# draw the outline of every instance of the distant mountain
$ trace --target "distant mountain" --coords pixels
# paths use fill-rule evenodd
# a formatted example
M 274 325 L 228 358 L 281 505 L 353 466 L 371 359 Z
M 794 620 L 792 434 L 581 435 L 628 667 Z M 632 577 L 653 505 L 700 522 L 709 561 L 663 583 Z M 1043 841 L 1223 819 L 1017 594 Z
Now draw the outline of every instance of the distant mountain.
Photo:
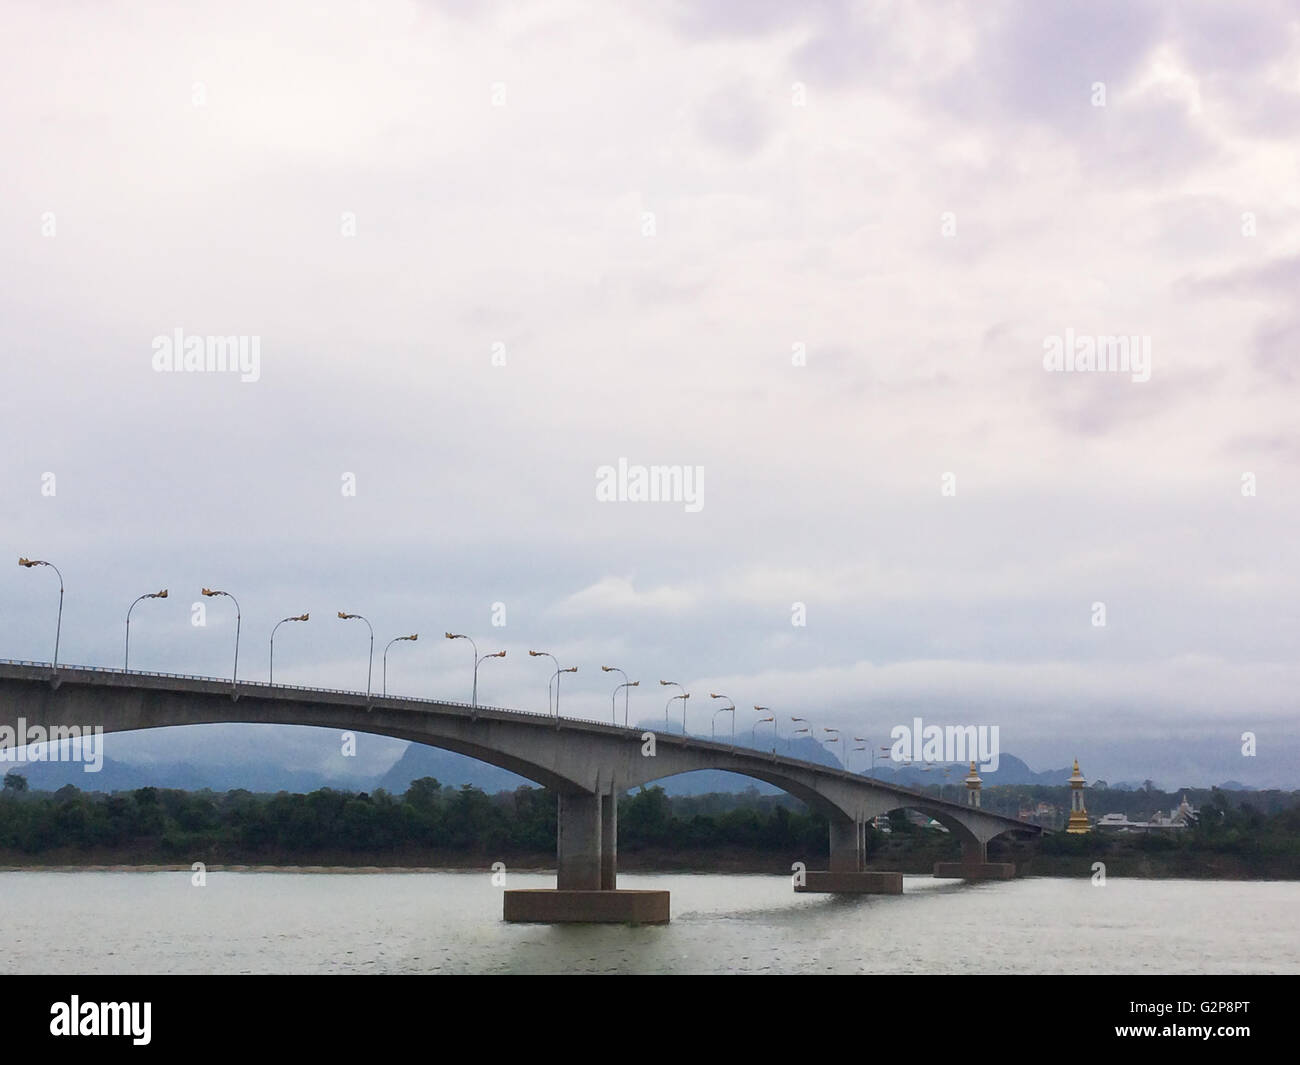
M 0 763 L 0 774 L 12 771 L 25 776 L 32 790 L 53 791 L 69 783 L 84 791 L 108 792 L 130 790 L 147 786 L 188 790 L 209 789 L 220 792 L 240 788 L 263 793 L 312 791 L 325 787 L 355 791 L 371 791 L 381 787 L 394 794 L 402 794 L 413 780 L 431 775 L 445 787 L 473 786 L 490 794 L 536 784 L 522 776 L 456 753 L 411 742 L 391 768 L 379 776 L 342 777 L 313 771 L 286 769 L 273 762 L 216 765 L 183 761 L 146 764 L 105 759 L 100 773 L 86 773 L 78 762 Z M 778 788 L 742 775 L 716 770 L 701 770 L 655 781 L 671 796 L 686 796 L 713 793 L 738 793 L 755 786 L 761 794 L 777 794 Z M 922 790 L 940 783 L 954 787 L 947 797 L 960 796 L 967 765 L 925 770 L 916 765 L 904 766 L 886 760 L 864 775 L 898 786 Z M 1069 768 L 1036 772 L 1016 756 L 1003 753 L 996 771 L 979 770 L 985 787 L 1016 785 L 1064 786 L 1073 769 Z M 783 737 L 775 743 L 776 753 L 840 769 L 841 764 L 829 747 L 805 736 L 794 739 Z M 637 730 L 680 736 L 681 724 L 661 721 L 639 721 Z M 1251 792 L 1259 789 L 1231 780 L 1218 786 L 1225 791 Z M 1114 791 L 1141 791 L 1142 784 L 1124 781 L 1109 785 Z M 760 734 L 756 749 L 769 754 L 775 745 L 769 735 L 765 742 Z M 752 732 L 736 736 L 738 747 L 751 748 Z
M 443 787 L 458 789 L 467 784 L 491 794 L 502 791 L 512 791 L 522 786 L 538 786 L 533 782 L 508 771 L 460 754 L 412 742 L 397 761 L 379 780 L 376 785 L 394 794 L 404 794 L 412 781 L 425 777 L 435 777 Z
M 54 791 L 70 783 L 82 791 L 105 792 L 133 790 L 146 786 L 193 791 L 208 789 L 220 792 L 242 788 L 255 792 L 309 792 L 324 787 L 341 787 L 339 781 L 314 772 L 288 770 L 271 763 L 230 766 L 196 766 L 187 762 L 138 765 L 105 758 L 100 772 L 85 772 L 81 762 L 58 762 L 0 763 L 3 772 L 14 772 L 26 778 L 31 790 Z
M 1032 771 L 1026 763 L 1013 755 L 1002 753 L 999 758 L 997 770 L 978 769 L 984 787 L 1015 785 L 1060 786 L 1068 783 L 1073 767 L 1037 772 Z M 959 764 L 927 770 L 914 766 L 903 766 L 888 762 L 864 774 L 880 781 L 911 788 L 923 788 L 941 783 L 960 785 L 969 771 L 969 764 Z M 942 768 L 949 768 L 946 778 Z

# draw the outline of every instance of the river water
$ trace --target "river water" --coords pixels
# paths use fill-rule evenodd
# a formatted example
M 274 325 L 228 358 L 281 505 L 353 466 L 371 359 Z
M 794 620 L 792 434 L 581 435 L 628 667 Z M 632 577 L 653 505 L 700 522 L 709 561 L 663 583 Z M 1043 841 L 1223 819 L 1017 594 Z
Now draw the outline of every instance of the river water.
M 1108 879 L 1103 887 L 1089 881 L 1039 878 L 974 884 L 907 876 L 903 896 L 795 895 L 787 877 L 742 875 L 619 875 L 620 887 L 669 889 L 672 923 L 646 927 L 512 925 L 502 922 L 502 890 L 486 872 L 392 873 L 328 873 L 208 872 L 205 886 L 194 886 L 189 872 L 0 872 L 0 913 L 4 916 L 6 970 L 12 973 L 1166 973 L 1300 973 L 1300 883 Z M 508 873 L 508 888 L 554 887 L 554 876 Z

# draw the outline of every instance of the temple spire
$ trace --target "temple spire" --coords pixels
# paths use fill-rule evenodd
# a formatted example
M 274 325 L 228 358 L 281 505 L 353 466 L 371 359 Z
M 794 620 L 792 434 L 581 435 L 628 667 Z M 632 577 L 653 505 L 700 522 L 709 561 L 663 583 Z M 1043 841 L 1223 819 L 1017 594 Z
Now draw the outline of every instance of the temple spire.
M 1066 830 L 1067 834 L 1084 834 L 1090 832 L 1091 828 L 1084 802 L 1084 789 L 1086 781 L 1080 770 L 1077 758 L 1073 762 L 1073 772 L 1068 782 L 1071 788 L 1071 809 Z

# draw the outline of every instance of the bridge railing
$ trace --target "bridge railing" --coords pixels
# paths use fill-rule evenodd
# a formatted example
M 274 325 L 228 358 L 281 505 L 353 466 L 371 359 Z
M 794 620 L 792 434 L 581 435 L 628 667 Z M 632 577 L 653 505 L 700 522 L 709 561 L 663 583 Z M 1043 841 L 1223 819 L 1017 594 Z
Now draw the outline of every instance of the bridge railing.
M 229 685 L 233 682 L 221 677 L 142 670 L 122 670 L 111 667 L 61 664 L 58 668 L 59 673 L 81 671 L 109 675 L 150 677 Z M 366 697 L 367 693 L 359 690 L 297 685 L 277 685 L 257 680 L 239 680 L 235 686 L 240 689 L 255 688 L 278 691 L 322 693 Z M 453 700 L 433 699 L 419 696 L 381 695 L 371 692 L 368 696 L 373 700 L 393 701 L 453 706 L 471 710 L 476 709 L 474 705 Z M 477 709 L 546 718 L 554 715 L 531 711 L 480 704 Z M 0 659 L 0 665 L 52 669 L 52 663 L 40 661 Z

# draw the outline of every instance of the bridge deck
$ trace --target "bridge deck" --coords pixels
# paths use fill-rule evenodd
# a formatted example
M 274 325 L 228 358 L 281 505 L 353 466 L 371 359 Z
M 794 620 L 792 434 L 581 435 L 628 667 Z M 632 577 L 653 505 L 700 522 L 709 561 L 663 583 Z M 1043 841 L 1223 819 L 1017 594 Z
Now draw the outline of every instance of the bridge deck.
M 838 767 L 766 752 L 748 745 L 727 743 L 671 732 L 663 732 L 512 708 L 466 704 L 462 702 L 370 693 L 345 689 L 273 684 L 254 680 L 233 682 L 220 678 L 150 671 L 123 670 L 96 666 L 59 666 L 56 672 L 45 662 L 0 659 L 0 680 L 44 682 L 53 685 L 80 684 L 109 688 L 130 688 L 211 695 L 228 694 L 235 700 L 252 696 L 260 701 L 281 701 L 300 705 L 305 702 L 364 706 L 367 710 L 390 709 L 482 720 L 503 720 L 541 728 L 569 730 L 594 735 L 640 738 L 646 731 L 654 731 L 656 743 L 680 746 L 698 752 L 713 752 L 772 768 L 813 773 L 821 777 L 871 787 L 908 801 L 899 806 L 922 802 L 928 807 L 969 815 L 975 811 L 969 806 Z M 980 815 L 1006 823 L 1008 827 L 1041 835 L 1041 826 L 981 809 Z

